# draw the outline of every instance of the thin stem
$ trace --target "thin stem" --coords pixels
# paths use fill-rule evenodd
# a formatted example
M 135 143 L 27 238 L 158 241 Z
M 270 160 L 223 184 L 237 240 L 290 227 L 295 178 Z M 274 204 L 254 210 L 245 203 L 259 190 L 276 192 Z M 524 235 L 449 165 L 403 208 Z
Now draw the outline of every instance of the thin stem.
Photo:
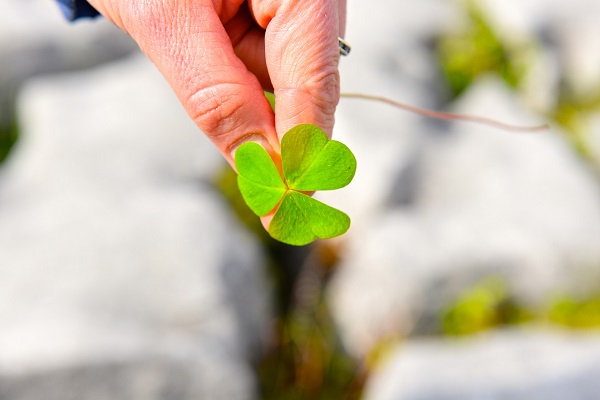
M 463 121 L 477 123 L 486 125 L 505 130 L 523 132 L 537 132 L 550 129 L 548 124 L 533 126 L 518 126 L 494 120 L 489 118 L 477 116 L 443 112 L 424 109 L 398 102 L 388 98 L 380 96 L 357 93 L 342 93 L 340 97 L 347 98 L 351 98 L 375 101 L 382 102 L 404 110 L 418 114 L 426 117 L 438 119 Z

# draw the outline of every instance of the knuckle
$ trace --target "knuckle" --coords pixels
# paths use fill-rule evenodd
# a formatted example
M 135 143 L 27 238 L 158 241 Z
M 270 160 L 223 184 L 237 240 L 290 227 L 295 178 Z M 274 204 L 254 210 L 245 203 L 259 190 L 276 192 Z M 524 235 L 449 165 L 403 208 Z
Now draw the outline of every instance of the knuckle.
M 304 86 L 304 91 L 309 94 L 314 105 L 318 109 L 327 116 L 334 115 L 339 99 L 340 87 L 338 68 L 334 66 L 332 67 L 326 67 L 314 73 Z
M 195 123 L 210 137 L 214 139 L 236 129 L 244 119 L 241 116 L 243 105 L 243 101 L 235 95 L 239 90 L 238 85 L 230 83 L 221 83 L 204 88 L 196 92 L 187 100 L 187 110 L 193 110 L 191 116 Z

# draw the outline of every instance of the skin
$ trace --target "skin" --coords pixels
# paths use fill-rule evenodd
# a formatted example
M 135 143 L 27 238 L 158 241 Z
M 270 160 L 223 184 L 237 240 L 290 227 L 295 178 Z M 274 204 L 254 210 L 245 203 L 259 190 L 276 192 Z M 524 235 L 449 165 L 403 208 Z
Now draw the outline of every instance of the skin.
M 99 12 L 131 36 L 167 80 L 187 112 L 197 125 L 211 140 L 232 166 L 235 149 L 246 141 L 259 142 L 278 162 L 281 136 L 297 124 L 310 123 L 319 126 L 331 137 L 335 109 L 339 100 L 339 83 L 338 64 L 339 58 L 338 37 L 343 36 L 346 11 L 346 0 L 88 0 Z M 263 94 L 263 90 L 273 91 L 277 98 L 275 115 Z M 262 218 L 263 225 L 268 228 L 273 214 Z
M 337 37 L 342 36 L 345 19 L 345 0 L 88 0 L 98 11 L 131 36 L 164 76 L 195 123 L 213 142 L 232 166 L 234 149 L 247 140 L 261 143 L 273 157 L 277 158 L 281 136 L 296 124 L 311 123 L 319 126 L 330 135 L 334 124 L 334 112 L 339 99 L 338 50 Z M 274 91 L 277 97 L 276 118 L 263 95 L 263 90 Z

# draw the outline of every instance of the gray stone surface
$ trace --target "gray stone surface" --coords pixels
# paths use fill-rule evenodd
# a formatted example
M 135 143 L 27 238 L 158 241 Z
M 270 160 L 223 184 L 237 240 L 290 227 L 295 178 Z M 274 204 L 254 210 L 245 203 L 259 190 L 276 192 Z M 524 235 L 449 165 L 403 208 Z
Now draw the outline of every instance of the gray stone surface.
M 184 380 L 184 394 L 166 398 L 214 398 L 241 399 L 252 398 L 256 388 L 247 362 L 260 352 L 269 336 L 269 293 L 265 275 L 265 260 L 257 241 L 242 227 L 210 182 L 216 172 L 225 166 L 221 156 L 191 122 L 160 75 L 144 57 L 136 57 L 88 72 L 33 80 L 23 90 L 18 106 L 23 136 L 0 173 L 0 378 L 6 399 L 34 398 L 45 390 L 34 385 L 51 385 L 54 398 L 68 398 L 63 384 L 75 387 L 73 393 L 98 392 L 97 398 L 165 398 L 158 394 L 175 388 L 178 379 Z M 134 378 L 129 382 L 111 369 L 113 364 Z M 121 397 L 111 394 L 123 385 Z M 104 382 L 105 374 L 116 374 Z
M 582 293 L 599 289 L 600 261 L 600 188 L 597 179 L 561 137 L 554 131 L 535 134 L 513 133 L 465 123 L 452 123 L 445 130 L 438 127 L 439 136 L 430 135 L 415 170 L 415 192 L 412 202 L 383 209 L 351 235 L 340 270 L 333 279 L 329 295 L 342 337 L 353 355 L 364 356 L 380 340 L 393 335 L 435 331 L 441 310 L 476 283 L 490 276 L 501 278 L 518 301 L 527 306 L 537 307 L 556 293 Z M 538 119 L 524 114 L 518 102 L 502 84 L 493 79 L 484 79 L 473 87 L 456 105 L 456 111 L 488 116 L 519 124 L 537 123 Z
M 213 349 L 206 349 L 203 353 L 194 355 L 158 356 L 122 361 L 84 365 L 74 367 L 54 369 L 36 373 L 7 376 L 0 376 L 0 398 L 12 400 L 78 400 L 82 399 L 99 400 L 180 400 L 205 399 L 209 400 L 250 399 L 254 398 L 255 389 L 251 370 L 238 361 L 232 360 L 222 355 L 215 355 Z
M 600 337 L 532 330 L 497 332 L 479 337 L 459 340 L 426 340 L 412 341 L 405 346 L 401 346 L 391 354 L 389 359 L 369 382 L 365 394 L 365 400 L 510 400 L 595 400 L 600 392 Z
M 46 72 L 58 72 L 71 69 L 80 69 L 122 57 L 137 47 L 130 38 L 104 18 L 86 19 L 71 23 L 65 20 L 55 1 L 37 0 L 5 0 L 0 18 L 0 58 L 2 65 L 0 72 L 0 83 L 6 84 L 8 80 L 19 82 L 31 75 Z
M 87 68 L 125 56 L 137 47 L 132 40 L 108 21 L 101 18 L 96 20 L 83 20 L 73 24 L 67 23 L 54 0 L 3 0 L 0 16 L 0 127 L 7 118 L 12 118 L 12 102 L 17 89 L 26 79 L 40 74 Z

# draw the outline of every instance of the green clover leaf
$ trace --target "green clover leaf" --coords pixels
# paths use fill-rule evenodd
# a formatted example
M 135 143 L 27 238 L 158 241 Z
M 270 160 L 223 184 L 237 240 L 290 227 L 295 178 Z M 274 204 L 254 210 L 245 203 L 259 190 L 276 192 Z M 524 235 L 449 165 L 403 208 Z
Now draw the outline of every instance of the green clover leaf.
M 346 214 L 319 201 L 303 193 L 319 190 L 332 190 L 341 188 L 350 183 L 356 171 L 356 160 L 349 148 L 340 142 L 328 139 L 327 135 L 319 128 L 313 125 L 306 124 L 294 127 L 284 135 L 281 144 L 283 178 L 265 148 L 256 143 L 250 142 L 241 145 L 236 151 L 235 162 L 238 173 L 238 184 L 241 194 L 252 211 L 259 216 L 264 216 L 276 208 L 275 213 L 268 230 L 272 237 L 285 243 L 298 246 L 305 245 L 319 238 L 324 239 L 335 237 L 344 233 L 349 229 L 350 219 Z

